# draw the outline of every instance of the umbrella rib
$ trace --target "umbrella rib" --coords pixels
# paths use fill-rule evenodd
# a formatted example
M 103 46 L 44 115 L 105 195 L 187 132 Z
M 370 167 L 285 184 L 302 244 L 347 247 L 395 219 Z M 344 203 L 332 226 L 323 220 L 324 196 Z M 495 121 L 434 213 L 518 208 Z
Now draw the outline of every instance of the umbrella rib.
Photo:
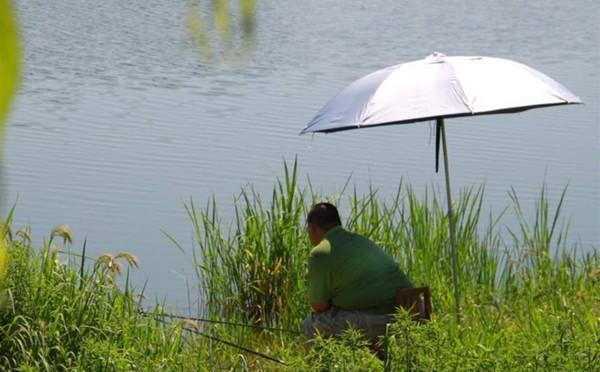
M 456 72 L 456 70 L 450 61 L 444 58 L 444 63 L 446 63 L 452 71 L 452 77 L 451 84 L 453 91 L 470 112 L 472 114 L 474 113 L 474 109 L 469 101 L 461 83 Z M 475 95 L 474 99 L 478 98 Z

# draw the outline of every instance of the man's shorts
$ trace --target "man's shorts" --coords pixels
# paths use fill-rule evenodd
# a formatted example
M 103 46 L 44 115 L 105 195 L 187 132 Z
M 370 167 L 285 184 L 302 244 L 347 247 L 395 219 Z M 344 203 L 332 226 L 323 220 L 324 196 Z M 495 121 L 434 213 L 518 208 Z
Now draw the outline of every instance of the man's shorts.
M 388 315 L 369 314 L 359 311 L 344 310 L 334 307 L 332 307 L 323 312 L 312 312 L 303 322 L 302 332 L 307 338 L 312 339 L 318 331 L 321 336 L 339 336 L 350 326 L 362 332 L 364 336 L 372 342 L 376 342 L 379 336 L 384 336 L 386 331 L 387 324 L 392 323 L 394 319 Z

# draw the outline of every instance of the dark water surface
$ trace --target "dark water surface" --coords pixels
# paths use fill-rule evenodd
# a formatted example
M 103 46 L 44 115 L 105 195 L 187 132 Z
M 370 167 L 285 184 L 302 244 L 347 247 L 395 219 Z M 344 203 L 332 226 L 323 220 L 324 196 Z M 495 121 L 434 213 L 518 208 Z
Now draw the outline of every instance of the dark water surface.
M 351 173 L 355 185 L 364 191 L 371 183 L 384 197 L 394 193 L 401 176 L 420 191 L 427 185 L 443 186 L 443 173 L 435 174 L 431 126 L 426 123 L 347 132 L 333 135 L 297 136 L 300 130 L 329 98 L 351 81 L 377 68 L 423 58 L 435 50 L 450 55 L 484 55 L 515 59 L 552 76 L 582 98 L 586 105 L 548 108 L 521 113 L 448 120 L 447 128 L 454 190 L 485 183 L 487 206 L 497 212 L 510 203 L 506 192 L 513 186 L 530 214 L 542 184 L 548 183 L 550 199 L 555 203 L 565 184 L 570 184 L 563 216 L 571 218 L 572 238 L 587 249 L 600 243 L 600 36 L 600 4 L 597 0 L 528 2 L 520 1 L 354 1 L 257 1 L 254 19 L 244 19 L 232 1 L 229 34 L 206 30 L 207 45 L 198 33 L 188 32 L 195 19 L 206 28 L 212 24 L 209 5 L 179 1 L 104 1 L 74 0 L 50 1 L 16 1 L 25 49 L 24 80 L 8 125 L 2 175 L 4 210 L 17 200 L 16 227 L 29 225 L 37 243 L 57 224 L 69 224 L 76 238 L 75 251 L 87 236 L 90 255 L 127 250 L 140 257 L 141 269 L 133 275 L 138 287 L 148 278 L 149 294 L 176 304 L 185 304 L 185 275 L 190 273 L 190 265 L 161 232 L 166 230 L 190 248 L 192 231 L 183 206 L 191 197 L 201 206 L 214 193 L 226 219 L 231 216 L 232 197 L 247 183 L 268 194 L 276 178 L 282 174 L 282 160 L 298 158 L 302 175 L 309 174 L 318 192 L 336 193 Z

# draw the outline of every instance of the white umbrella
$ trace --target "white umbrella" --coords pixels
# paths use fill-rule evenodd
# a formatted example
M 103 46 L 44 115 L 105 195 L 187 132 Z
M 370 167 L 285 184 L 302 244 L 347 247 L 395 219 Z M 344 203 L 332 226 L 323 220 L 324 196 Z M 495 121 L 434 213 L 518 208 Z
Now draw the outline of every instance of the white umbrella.
M 327 133 L 358 128 L 436 120 L 436 172 L 441 139 L 444 156 L 452 267 L 457 319 L 459 319 L 459 293 L 454 230 L 444 118 L 500 113 L 512 113 L 540 107 L 568 104 L 581 103 L 580 99 L 560 84 L 540 72 L 520 63 L 504 59 L 474 56 L 458 56 L 450 57 L 440 53 L 434 53 L 425 59 L 393 66 L 376 71 L 353 82 L 322 108 L 300 133 L 321 132 Z

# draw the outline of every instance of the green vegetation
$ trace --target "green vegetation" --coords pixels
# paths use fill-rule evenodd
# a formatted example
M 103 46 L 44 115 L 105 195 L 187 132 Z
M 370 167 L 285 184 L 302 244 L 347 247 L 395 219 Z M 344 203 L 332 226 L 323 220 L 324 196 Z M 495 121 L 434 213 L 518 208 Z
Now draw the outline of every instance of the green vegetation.
M 70 232 L 65 226 L 54 229 L 38 254 L 32 249 L 26 231 L 5 230 L 5 241 L 9 249 L 7 304 L 0 316 L 0 364 L 4 369 L 43 370 L 281 370 L 281 365 L 198 335 L 198 330 L 286 361 L 289 370 L 452 370 L 598 370 L 600 359 L 600 259 L 595 248 L 579 257 L 566 244 L 567 231 L 560 216 L 563 197 L 553 206 L 543 188 L 530 224 L 525 218 L 515 191 L 509 193 L 518 225 L 500 237 L 503 216 L 482 218 L 483 188 L 463 191 L 455 204 L 462 304 L 462 322 L 458 325 L 454 317 L 450 267 L 447 248 L 447 220 L 438 194 L 427 189 L 420 197 L 407 185 L 401 185 L 392 200 L 382 201 L 374 190 L 363 196 L 348 191 L 329 199 L 339 204 L 348 228 L 370 236 L 395 257 L 415 283 L 431 286 L 434 310 L 433 319 L 422 326 L 411 322 L 407 315 L 399 312 L 384 341 L 388 353 L 385 362 L 374 356 L 355 332 L 349 332 L 343 340 L 319 339 L 305 353 L 303 337 L 289 333 L 234 327 L 222 324 L 199 324 L 191 320 L 171 321 L 160 314 L 161 304 L 150 314 L 140 314 L 139 297 L 127 284 L 120 290 L 113 279 L 127 267 L 138 264 L 129 254 L 104 255 L 92 263 L 88 257 L 60 254 L 52 243 L 70 244 Z M 267 202 L 251 189 L 245 189 L 237 200 L 232 224 L 223 225 L 214 199 L 203 210 L 190 203 L 188 210 L 196 236 L 195 248 L 178 247 L 194 261 L 202 295 L 210 318 L 297 330 L 307 310 L 304 281 L 309 244 L 303 230 L 306 209 L 318 198 L 310 188 L 299 188 L 295 163 L 276 184 Z
M 104 255 L 88 270 L 84 270 L 86 263 L 85 255 L 76 259 L 61 260 L 58 247 L 53 245 L 53 241 L 61 237 L 66 245 L 71 240 L 69 231 L 62 226 L 53 230 L 51 236 L 39 253 L 34 252 L 29 244 L 27 230 L 7 234 L 9 253 L 8 279 L 9 283 L 8 304 L 0 315 L 0 365 L 3 370 L 48 371 L 79 369 L 88 371 L 105 370 L 159 370 L 167 367 L 175 369 L 194 369 L 202 358 L 183 358 L 181 339 L 182 329 L 177 326 L 160 327 L 152 318 L 140 316 L 136 310 L 138 304 L 126 285 L 124 292 L 119 290 L 113 280 L 116 267 L 121 267 L 120 258 L 134 265 L 136 260 L 128 254 L 112 257 Z M 203 351 L 198 349 L 196 354 L 201 356 Z
M 4 124 L 8 109 L 15 91 L 19 74 L 20 49 L 17 34 L 17 30 L 12 11 L 11 5 L 9 0 L 0 0 L 0 186 L 2 185 L 3 179 L 2 175 L 3 169 L 2 165 L 4 137 Z M 0 239 L 0 309 L 2 305 L 1 300 L 6 286 L 4 282 L 7 265 L 7 251 L 2 239 Z M 7 226 L 0 219 L 0 236 L 4 236 L 6 231 Z M 0 206 L 2 203 L 2 191 L 0 188 Z
M 0 140 L 3 136 L 4 120 L 14 93 L 16 87 L 19 74 L 19 70 L 20 50 L 18 41 L 16 24 L 12 12 L 10 0 L 0 0 Z

